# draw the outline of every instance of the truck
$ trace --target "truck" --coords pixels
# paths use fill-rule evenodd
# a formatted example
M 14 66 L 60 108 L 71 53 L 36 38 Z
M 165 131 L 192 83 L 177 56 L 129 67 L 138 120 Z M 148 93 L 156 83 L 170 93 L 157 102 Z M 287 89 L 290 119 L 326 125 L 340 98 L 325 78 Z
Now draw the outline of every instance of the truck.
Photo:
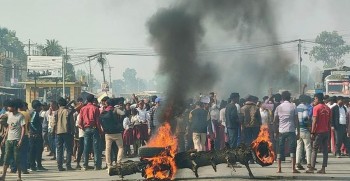
M 350 97 L 350 67 L 343 66 L 338 68 L 324 70 L 323 73 L 322 80 L 323 78 L 324 91 L 325 95 L 333 96 L 337 96 Z

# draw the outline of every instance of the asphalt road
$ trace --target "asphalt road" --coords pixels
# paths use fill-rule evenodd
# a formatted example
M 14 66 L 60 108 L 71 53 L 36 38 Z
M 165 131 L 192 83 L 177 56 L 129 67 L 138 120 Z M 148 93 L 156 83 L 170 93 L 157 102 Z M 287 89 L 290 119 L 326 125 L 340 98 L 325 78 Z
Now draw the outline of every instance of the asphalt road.
M 326 170 L 327 174 L 323 175 L 319 174 L 306 174 L 304 170 L 302 173 L 296 174 L 291 173 L 291 165 L 289 157 L 285 163 L 283 163 L 282 168 L 283 173 L 276 173 L 277 167 L 276 163 L 268 167 L 262 167 L 256 164 L 252 164 L 251 167 L 253 173 L 256 178 L 254 179 L 249 179 L 248 172 L 244 167 L 240 168 L 236 168 L 236 172 L 233 171 L 224 164 L 218 165 L 218 172 L 214 172 L 211 166 L 199 168 L 199 178 L 196 178 L 192 171 L 188 169 L 179 169 L 176 175 L 176 180 L 253 180 L 350 180 L 350 158 L 336 158 L 330 154 L 329 157 L 329 164 Z M 93 170 L 83 171 L 79 170 L 58 172 L 56 162 L 54 161 L 50 161 L 48 157 L 44 156 L 43 166 L 49 170 L 47 171 L 42 171 L 32 172 L 29 174 L 21 176 L 23 180 L 34 181 L 73 180 L 105 180 L 103 181 L 112 180 L 122 180 L 117 176 L 109 176 L 106 170 L 95 171 Z M 141 180 L 142 178 L 140 174 L 133 174 L 135 175 L 125 176 L 123 180 Z M 9 172 L 6 180 L 16 180 L 17 175 Z M 318 161 L 321 162 L 321 155 L 319 155 Z M 320 163 L 315 167 L 320 169 Z M 77 163 L 72 163 L 73 167 L 75 167 Z M 43 155 L 47 155 L 46 151 Z M 92 160 L 89 164 L 92 165 Z

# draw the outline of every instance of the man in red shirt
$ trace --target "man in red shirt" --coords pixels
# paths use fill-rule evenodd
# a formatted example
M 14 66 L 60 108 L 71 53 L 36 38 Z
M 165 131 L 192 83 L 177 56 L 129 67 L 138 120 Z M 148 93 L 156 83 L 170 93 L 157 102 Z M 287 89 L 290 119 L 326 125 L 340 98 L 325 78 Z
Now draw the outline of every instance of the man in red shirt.
M 324 104 L 323 99 L 324 97 L 322 93 L 317 93 L 314 97 L 314 103 L 312 123 L 311 136 L 311 140 L 313 140 L 312 156 L 311 163 L 311 167 L 305 172 L 308 173 L 314 173 L 317 154 L 317 150 L 318 151 L 320 147 L 323 153 L 323 158 L 322 169 L 320 169 L 317 173 L 323 174 L 327 173 L 325 171 L 325 167 L 327 167 L 328 157 L 328 144 L 331 126 L 330 128 L 331 112 L 331 111 L 329 107 Z
M 92 142 L 93 144 L 94 157 L 95 165 L 95 170 L 100 170 L 102 167 L 102 161 L 101 154 L 102 156 L 101 145 L 101 139 L 100 135 L 104 134 L 103 133 L 103 130 L 100 123 L 99 116 L 100 118 L 100 113 L 99 108 L 93 105 L 94 97 L 93 95 L 88 95 L 87 98 L 87 105 L 82 108 L 81 108 L 80 112 L 81 118 L 79 124 L 79 128 L 83 129 L 85 131 L 84 136 L 84 164 L 82 170 L 84 170 L 88 169 L 89 153 L 91 146 Z

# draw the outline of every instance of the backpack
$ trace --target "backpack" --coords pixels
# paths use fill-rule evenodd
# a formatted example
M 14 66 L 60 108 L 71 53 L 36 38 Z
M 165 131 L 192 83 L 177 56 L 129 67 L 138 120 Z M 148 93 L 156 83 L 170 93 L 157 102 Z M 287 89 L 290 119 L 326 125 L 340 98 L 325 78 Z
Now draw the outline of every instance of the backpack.
M 110 134 L 122 133 L 124 129 L 123 126 L 123 124 L 120 118 L 119 120 L 118 118 L 115 114 L 113 110 L 108 110 L 110 111 L 103 111 L 100 116 L 101 124 L 102 127 L 105 133 Z

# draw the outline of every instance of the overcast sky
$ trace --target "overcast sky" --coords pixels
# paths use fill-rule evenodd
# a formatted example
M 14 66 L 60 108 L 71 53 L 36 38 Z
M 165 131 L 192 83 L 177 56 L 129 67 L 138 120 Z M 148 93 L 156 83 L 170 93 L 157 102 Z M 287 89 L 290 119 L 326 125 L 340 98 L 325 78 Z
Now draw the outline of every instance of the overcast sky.
M 72 62 L 78 62 L 87 55 L 93 54 L 97 50 L 85 49 L 83 48 L 102 48 L 107 51 L 113 49 L 136 50 L 152 50 L 149 41 L 146 23 L 151 16 L 160 8 L 170 6 L 173 1 L 155 0 L 74 0 L 37 0 L 33 1 L 23 0 L 12 0 L 10 1 L 2 1 L 0 11 L 0 26 L 15 30 L 20 40 L 27 43 L 30 38 L 34 43 L 44 44 L 46 39 L 57 39 L 61 45 L 69 47 L 69 51 L 73 58 Z M 343 35 L 346 41 L 350 42 L 350 25 L 348 19 L 350 15 L 349 9 L 350 5 L 350 1 L 344 0 L 312 0 L 276 1 L 274 0 L 275 8 L 278 15 L 276 23 L 280 41 L 284 41 L 296 39 L 313 39 L 321 32 L 325 30 L 330 31 L 336 30 Z M 158 65 L 158 57 L 122 56 L 107 56 L 107 57 L 113 69 L 112 74 L 113 79 L 117 79 L 122 78 L 122 73 L 127 67 L 137 69 L 138 77 L 151 80 L 154 76 Z M 96 63 L 92 63 L 94 69 L 93 72 L 99 79 L 103 79 Z M 215 40 L 215 45 L 220 45 L 220 37 L 213 37 L 212 35 L 206 39 Z M 286 50 L 293 54 L 297 55 L 296 46 Z M 305 44 L 303 51 L 309 51 L 312 44 Z M 88 70 L 88 64 L 76 67 L 78 69 Z M 316 64 L 307 63 L 308 67 Z M 350 60 L 348 55 L 347 64 L 349 65 Z M 258 38 L 256 42 L 262 42 Z M 308 60 L 307 55 L 304 60 Z M 238 44 L 233 41 L 232 44 Z

